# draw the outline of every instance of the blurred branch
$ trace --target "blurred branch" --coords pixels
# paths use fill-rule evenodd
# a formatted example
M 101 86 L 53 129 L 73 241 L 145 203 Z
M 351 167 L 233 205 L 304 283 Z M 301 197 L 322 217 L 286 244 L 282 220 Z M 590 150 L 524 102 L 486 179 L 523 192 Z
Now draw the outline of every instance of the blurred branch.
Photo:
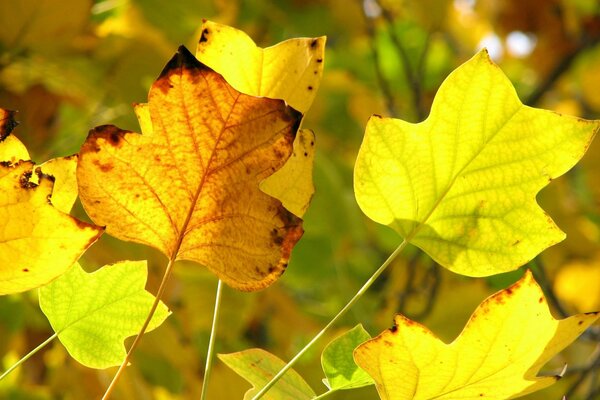
M 365 21 L 367 33 L 369 40 L 377 82 L 384 97 L 387 110 L 389 116 L 394 117 L 398 116 L 396 108 L 395 100 L 390 88 L 389 83 L 386 79 L 382 71 L 379 52 L 376 44 L 375 33 L 375 28 L 373 19 L 367 14 L 364 6 L 363 5 L 363 0 L 359 0 Z
M 535 279 L 542 289 L 546 297 L 563 319 L 569 316 L 569 315 L 562 305 L 555 293 L 552 284 L 549 279 L 546 273 L 544 265 L 539 256 L 530 262 L 531 268 L 533 274 Z
M 589 37 L 584 31 L 577 47 L 558 62 L 548 75 L 532 92 L 524 102 L 526 105 L 535 106 L 547 92 L 551 89 L 561 76 L 569 70 L 573 63 L 582 52 L 594 46 L 600 42 L 600 36 Z
M 593 355 L 593 359 L 587 366 L 580 370 L 580 375 L 574 383 L 570 386 L 565 395 L 566 399 L 570 399 L 572 395 L 573 395 L 586 379 L 590 373 L 597 370 L 600 366 L 600 347 L 596 349 Z M 595 394 L 597 394 L 600 389 L 600 387 L 594 387 L 593 381 L 587 399 L 589 400 L 593 400 Z
M 407 265 L 407 279 L 405 285 L 398 295 L 398 311 L 413 320 L 420 320 L 429 315 L 436 301 L 441 278 L 439 271 L 438 264 L 432 261 L 420 282 L 417 282 L 417 269 L 419 265 L 418 261 L 424 253 L 419 250 L 409 261 Z M 424 297 L 426 300 L 423 308 L 418 312 L 414 313 L 410 313 L 406 310 L 408 299 L 414 295 Z
M 418 121 L 422 120 L 424 116 L 424 111 L 422 105 L 422 97 L 421 74 L 418 70 L 413 70 L 407 51 L 394 29 L 394 20 L 392 15 L 385 7 L 378 3 L 378 4 L 381 9 L 381 13 L 387 23 L 389 35 L 401 58 L 406 78 L 413 94 L 412 98 L 415 111 Z M 424 65 L 425 53 L 428 47 L 429 38 L 429 34 L 427 40 L 419 61 L 419 66 Z

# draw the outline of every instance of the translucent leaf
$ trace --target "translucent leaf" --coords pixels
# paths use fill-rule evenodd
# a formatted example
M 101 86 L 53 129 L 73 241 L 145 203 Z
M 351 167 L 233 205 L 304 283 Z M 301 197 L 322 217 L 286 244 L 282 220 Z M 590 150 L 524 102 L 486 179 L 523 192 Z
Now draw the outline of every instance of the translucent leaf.
M 83 365 L 93 368 L 105 368 L 120 365 L 126 353 L 124 343 L 125 338 L 137 334 L 147 316 L 154 299 L 153 295 L 145 290 L 147 275 L 146 261 L 125 261 L 103 267 L 93 273 L 86 273 L 77 263 L 57 280 L 41 288 L 39 294 L 40 307 L 50 322 L 59 339 L 71 356 Z M 148 331 L 157 327 L 170 315 L 167 308 L 161 301 L 150 323 Z
M 301 115 L 281 101 L 244 95 L 229 86 L 221 76 L 198 61 L 182 46 L 150 89 L 148 105 L 140 105 L 136 109 L 144 134 L 123 131 L 113 126 L 101 126 L 92 131 L 81 149 L 77 175 L 82 203 L 93 221 L 106 227 L 108 233 L 122 239 L 150 245 L 176 260 L 191 260 L 204 265 L 230 286 L 246 291 L 262 289 L 276 280 L 285 270 L 292 248 L 302 234 L 301 221 L 282 206 L 280 202 L 258 190 L 259 182 L 280 168 L 290 156 Z
M 543 250 L 564 239 L 565 235 L 535 202 L 536 193 L 553 179 L 565 173 L 582 157 L 599 126 L 598 121 L 587 121 L 525 106 L 521 103 L 508 79 L 490 59 L 486 51 L 482 51 L 452 73 L 440 87 L 427 120 L 418 124 L 375 116 L 370 119 L 355 167 L 355 194 L 361 209 L 372 219 L 393 228 L 407 240 L 425 251 L 440 264 L 458 273 L 473 276 L 485 276 L 513 270 L 530 260 Z
M 250 349 L 239 352 L 228 354 L 218 354 L 219 359 L 238 374 L 252 384 L 253 388 L 248 391 L 243 399 L 250 399 L 264 386 L 269 382 L 271 378 L 283 368 L 285 364 L 281 359 L 261 349 Z M 316 396 L 313 390 L 295 370 L 289 369 L 283 376 L 262 398 L 266 400 L 284 400 L 293 399 L 298 400 L 311 399 Z
M 360 324 L 330 342 L 325 348 L 321 357 L 321 362 L 323 370 L 326 376 L 327 386 L 332 390 L 339 390 L 356 388 L 374 384 L 373 379 L 364 371 L 355 364 L 353 357 L 354 348 L 372 338 Z
M 512 286 L 493 295 L 480 304 L 457 339 L 446 345 L 425 327 L 398 314 L 395 319 L 395 326 L 357 348 L 354 354 L 355 362 L 374 378 L 380 397 L 385 400 L 432 399 L 479 399 L 501 400 L 518 397 L 545 388 L 558 380 L 561 376 L 536 376 L 544 364 L 573 341 L 599 318 L 600 313 L 579 314 L 563 320 L 557 320 L 552 317 L 542 291 L 534 280 L 531 273 L 527 272 L 523 278 Z

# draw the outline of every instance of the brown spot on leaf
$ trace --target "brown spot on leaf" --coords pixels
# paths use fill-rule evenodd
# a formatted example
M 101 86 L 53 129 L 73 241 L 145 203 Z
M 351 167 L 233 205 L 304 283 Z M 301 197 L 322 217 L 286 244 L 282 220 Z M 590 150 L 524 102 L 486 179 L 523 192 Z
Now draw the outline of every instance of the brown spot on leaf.
M 323 61 L 323 59 L 322 58 L 318 58 L 316 61 L 318 62 L 316 63 L 322 63 Z
M 209 31 L 207 28 L 204 28 L 202 32 L 201 36 L 199 40 L 199 43 L 207 42 L 208 40 L 207 36 L 208 36 L 210 32 Z
M 514 246 L 518 245 L 521 241 L 519 240 L 517 240 L 511 245 Z
M 32 176 L 32 171 L 27 171 L 21 175 L 19 182 L 21 188 L 26 189 L 31 189 L 37 187 L 38 185 L 30 180 Z
M 14 117 L 17 111 L 5 110 L 0 110 L 0 115 L 3 119 L 0 119 L 0 141 L 3 141 L 14 129 L 18 124 Z M 2 116 L 2 111 L 4 115 Z
M 314 90 L 313 89 L 313 86 L 309 86 L 306 88 L 310 91 Z
M 24 268 L 23 267 L 22 272 L 26 272 L 24 273 L 29 272 L 29 269 L 28 268 Z
M 541 296 L 538 300 L 538 301 L 540 304 L 544 302 L 544 298 L 542 297 Z
M 584 321 L 578 321 L 578 325 L 580 326 L 583 325 Z
M 310 44 L 310 47 L 313 48 L 313 49 L 317 47 L 318 41 L 317 39 L 313 39 Z

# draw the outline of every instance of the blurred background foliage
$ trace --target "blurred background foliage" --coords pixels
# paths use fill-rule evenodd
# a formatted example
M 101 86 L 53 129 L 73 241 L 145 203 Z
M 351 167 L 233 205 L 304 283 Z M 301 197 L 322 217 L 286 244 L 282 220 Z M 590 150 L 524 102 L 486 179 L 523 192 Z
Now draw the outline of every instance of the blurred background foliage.
M 416 122 L 426 117 L 437 88 L 448 73 L 484 46 L 513 82 L 523 103 L 587 118 L 600 118 L 600 3 L 596 0 L 181 0 L 1 0 L 0 5 L 0 107 L 19 110 L 16 135 L 26 143 L 35 162 L 77 152 L 90 128 L 104 123 L 139 131 L 131 103 L 146 101 L 148 88 L 180 44 L 195 49 L 202 17 L 243 29 L 263 48 L 292 37 L 328 35 L 325 71 L 319 94 L 302 125 L 316 131 L 318 151 L 315 166 L 316 193 L 305 219 L 305 234 L 293 254 L 289 269 L 275 285 L 256 294 L 225 290 L 216 351 L 225 353 L 261 346 L 287 361 L 329 320 L 401 241 L 393 232 L 370 221 L 359 211 L 352 192 L 352 169 L 368 117 L 375 113 Z M 172 400 L 199 398 L 217 278 L 198 265 L 180 263 L 163 299 L 174 312 L 162 327 L 146 335 L 114 398 Z M 597 138 L 579 166 L 553 183 L 538 196 L 539 202 L 569 236 L 564 242 L 548 250 L 530 264 L 558 316 L 600 309 L 600 143 Z M 462 278 L 438 266 L 416 248 L 411 248 L 393 265 L 328 338 L 361 322 L 373 336 L 389 326 L 396 311 L 423 323 L 448 342 L 459 333 L 472 311 L 487 295 L 516 281 L 524 270 L 485 279 Z M 54 342 L 0 383 L 1 399 L 98 399 L 115 372 L 90 370 L 71 360 L 60 343 Z M 537 399 L 600 399 L 600 326 L 596 327 L 546 367 L 548 373 L 558 373 L 567 362 L 567 376 L 551 388 L 526 398 Z M 52 334 L 48 323 L 37 305 L 36 292 L 0 297 L 0 364 L 2 371 Z M 149 259 L 151 273 L 148 289 L 155 290 L 167 260 L 153 249 L 121 242 L 106 235 L 80 260 L 88 272 L 121 259 Z M 217 361 L 210 385 L 210 399 L 240 399 L 249 385 Z M 297 369 L 318 392 L 324 391 L 318 356 L 327 339 L 299 362 Z M 338 399 L 378 398 L 373 387 L 331 396 Z M 80 206 L 73 212 L 86 219 Z

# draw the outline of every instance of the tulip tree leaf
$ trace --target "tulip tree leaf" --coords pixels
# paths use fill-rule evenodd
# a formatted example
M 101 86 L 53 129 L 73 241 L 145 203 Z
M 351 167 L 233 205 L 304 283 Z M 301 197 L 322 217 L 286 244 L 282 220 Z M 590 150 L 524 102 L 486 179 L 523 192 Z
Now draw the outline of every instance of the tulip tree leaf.
M 336 338 L 327 345 L 324 350 L 321 357 L 322 368 L 326 376 L 326 384 L 330 390 L 336 390 L 351 389 L 370 385 L 374 384 L 373 380 L 367 373 L 357 366 L 353 358 L 353 353 L 354 349 L 371 338 L 367 331 L 360 324 Z
M 16 125 L 13 112 L 0 109 L 0 157 L 0 218 L 3 222 L 0 231 L 0 294 L 16 293 L 32 289 L 47 283 L 64 273 L 103 232 L 102 228 L 79 221 L 67 214 L 77 195 L 74 177 L 75 158 L 54 159 L 39 167 L 28 160 L 29 156 L 25 147 L 11 132 Z M 47 174 L 45 165 L 56 177 Z
M 565 173 L 581 158 L 600 125 L 599 121 L 588 121 L 526 106 L 520 102 L 512 85 L 484 50 L 450 74 L 438 91 L 429 117 L 422 123 L 414 124 L 399 120 L 375 116 L 370 119 L 355 167 L 354 182 L 356 197 L 361 209 L 374 221 L 390 226 L 409 242 L 421 248 L 440 264 L 458 273 L 473 276 L 485 276 L 513 270 L 527 262 L 548 247 L 564 239 L 565 235 L 536 203 L 535 195 L 553 179 Z
M 218 354 L 219 359 L 238 374 L 252 384 L 253 388 L 248 391 L 243 399 L 250 399 L 278 373 L 285 365 L 281 359 L 262 349 L 249 349 L 240 352 L 228 354 Z M 282 377 L 262 398 L 266 400 L 282 400 L 293 399 L 297 400 L 312 399 L 316 396 L 313 390 L 295 370 L 289 369 Z
M 302 235 L 301 220 L 285 209 L 278 200 L 260 191 L 259 183 L 280 168 L 292 153 L 292 144 L 302 115 L 279 100 L 253 97 L 237 92 L 218 74 L 197 60 L 182 46 L 150 89 L 148 104 L 136 108 L 143 134 L 123 131 L 113 126 L 99 126 L 90 133 L 80 152 L 77 174 L 82 204 L 94 222 L 106 227 L 108 233 L 121 239 L 145 244 L 155 247 L 174 260 L 189 260 L 204 265 L 231 287 L 248 291 L 262 289 L 274 282 L 285 270 L 292 248 Z
M 552 317 L 542 291 L 528 271 L 522 279 L 512 286 L 493 295 L 480 304 L 457 339 L 446 345 L 425 327 L 398 314 L 395 319 L 395 326 L 357 348 L 354 353 L 355 362 L 374 379 L 381 399 L 388 400 L 431 399 L 482 399 L 499 400 L 518 397 L 545 388 L 558 380 L 560 376 L 536 376 L 543 365 L 571 343 L 593 323 L 598 319 L 600 313 L 579 314 L 559 321 Z
M 40 307 L 50 322 L 59 339 L 72 357 L 85 366 L 101 369 L 119 365 L 125 356 L 124 338 L 137 334 L 145 320 L 155 297 L 145 290 L 147 267 L 145 261 L 124 261 L 113 265 L 105 266 L 92 273 L 87 273 L 77 264 L 56 280 L 40 289 L 39 296 Z M 161 301 L 148 327 L 148 331 L 157 327 L 170 315 L 167 308 Z

